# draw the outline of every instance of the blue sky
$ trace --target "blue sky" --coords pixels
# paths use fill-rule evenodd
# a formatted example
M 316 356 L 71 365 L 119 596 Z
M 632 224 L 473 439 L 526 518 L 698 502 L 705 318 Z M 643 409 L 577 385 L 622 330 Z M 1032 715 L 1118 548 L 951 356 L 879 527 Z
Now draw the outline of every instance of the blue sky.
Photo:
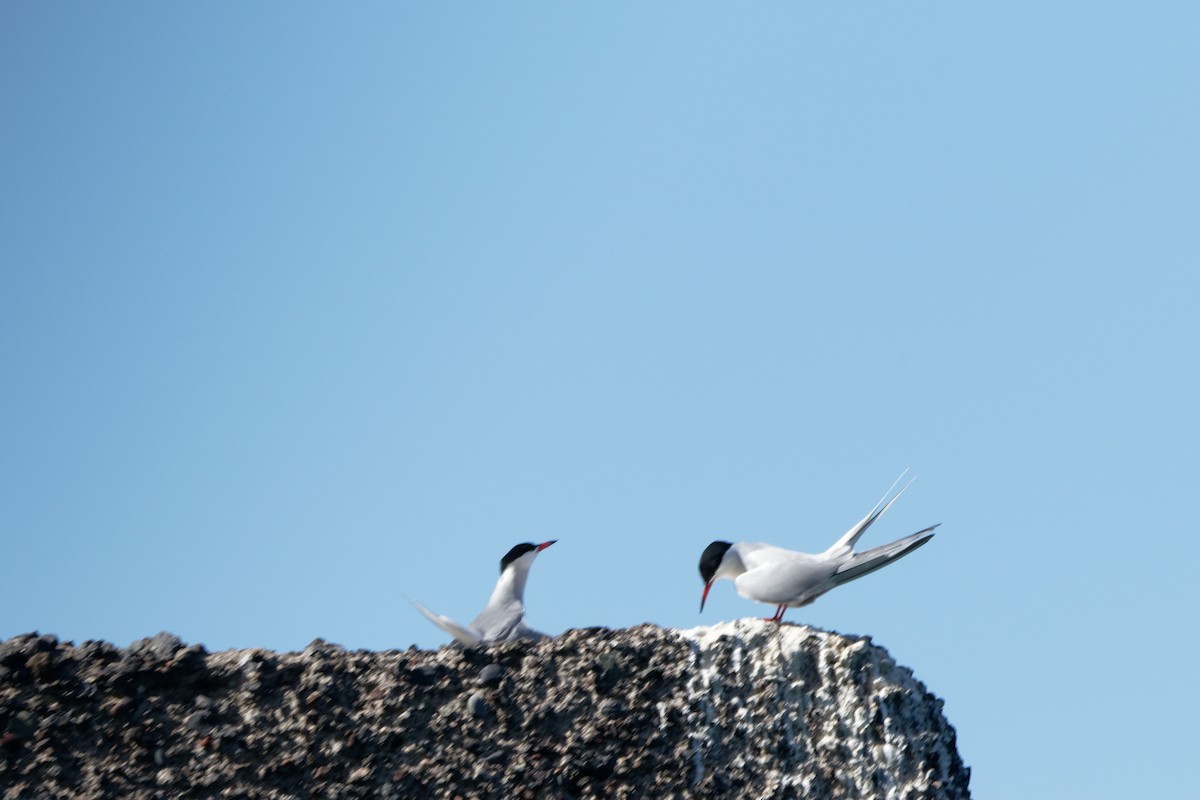
M 920 479 L 862 542 L 871 547 L 941 521 L 939 537 L 905 561 L 835 592 L 787 618 L 874 638 L 944 698 L 978 797 L 1185 796 L 1198 706 L 1193 693 L 1197 483 L 1200 208 L 1197 11 L 1193 4 L 680 4 L 93 4 L 0 6 L 0 563 L 0 637 L 32 629 L 123 643 L 165 629 L 206 646 L 299 649 L 318 636 L 356 648 L 435 647 L 447 639 L 406 604 L 408 596 L 465 622 L 486 602 L 500 557 L 515 542 L 558 538 L 531 576 L 529 622 L 550 633 L 581 626 L 687 626 L 767 613 L 720 584 L 699 616 L 698 553 L 717 537 L 822 550 L 863 515 L 906 466 Z

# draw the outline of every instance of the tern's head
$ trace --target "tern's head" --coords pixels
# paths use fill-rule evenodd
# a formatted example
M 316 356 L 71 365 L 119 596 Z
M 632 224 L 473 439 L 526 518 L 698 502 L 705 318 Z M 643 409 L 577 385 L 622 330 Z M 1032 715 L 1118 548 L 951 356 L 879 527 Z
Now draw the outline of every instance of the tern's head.
M 512 565 L 522 566 L 527 570 L 532 563 L 538 553 L 555 543 L 555 539 L 538 544 L 524 543 L 515 546 L 501 559 L 500 566 L 501 574 Z
M 726 554 L 732 546 L 730 542 L 720 541 L 713 541 L 702 553 L 699 564 L 699 569 L 702 580 L 705 582 L 700 609 L 702 611 L 712 585 L 717 578 L 725 559 Z

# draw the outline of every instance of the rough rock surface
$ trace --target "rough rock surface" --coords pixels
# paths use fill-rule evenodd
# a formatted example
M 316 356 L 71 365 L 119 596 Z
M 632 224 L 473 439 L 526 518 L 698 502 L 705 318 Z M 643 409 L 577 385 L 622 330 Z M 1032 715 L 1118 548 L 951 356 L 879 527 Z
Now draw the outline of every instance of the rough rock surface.
M 318 639 L 300 654 L 252 650 L 211 653 L 164 633 L 121 650 L 108 643 L 61 644 L 52 636 L 22 635 L 0 644 L 0 798 L 203 797 L 290 798 L 324 797 L 843 798 L 968 798 L 968 774 L 955 749 L 955 732 L 941 714 L 942 703 L 870 641 L 798 626 L 745 621 L 676 632 L 648 625 L 623 630 L 583 629 L 542 641 L 426 651 L 351 652 Z

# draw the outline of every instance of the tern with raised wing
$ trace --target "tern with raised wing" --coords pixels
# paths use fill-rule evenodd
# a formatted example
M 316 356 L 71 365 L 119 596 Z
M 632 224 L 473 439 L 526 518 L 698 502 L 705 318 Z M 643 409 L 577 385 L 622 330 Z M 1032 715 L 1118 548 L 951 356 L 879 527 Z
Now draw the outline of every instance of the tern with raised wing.
M 546 635 L 529 627 L 525 622 L 524 590 L 530 569 L 538 554 L 557 541 L 552 540 L 538 544 L 528 543 L 517 544 L 500 561 L 500 577 L 484 610 L 468 625 L 462 625 L 445 616 L 437 614 L 418 602 L 409 600 L 424 616 L 466 646 L 486 642 L 542 638 Z
M 794 551 L 763 543 L 713 541 L 704 551 L 698 564 L 704 587 L 700 608 L 702 612 L 709 592 L 715 581 L 723 578 L 732 580 L 739 595 L 745 598 L 777 607 L 774 616 L 768 619 L 780 624 L 786 609 L 805 606 L 833 588 L 882 568 L 925 544 L 933 537 L 934 525 L 891 543 L 860 552 L 854 552 L 855 543 L 911 484 L 911 480 L 893 496 L 889 497 L 902 478 L 902 474 L 870 513 L 822 553 L 813 554 Z

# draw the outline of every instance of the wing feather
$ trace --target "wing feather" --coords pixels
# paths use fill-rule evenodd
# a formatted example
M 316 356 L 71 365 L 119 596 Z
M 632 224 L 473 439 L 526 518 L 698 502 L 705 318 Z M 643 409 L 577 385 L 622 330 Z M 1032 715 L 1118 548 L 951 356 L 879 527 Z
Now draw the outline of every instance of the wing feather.
M 897 541 L 855 554 L 838 568 L 834 578 L 835 582 L 839 585 L 863 576 L 883 567 L 920 547 L 933 538 L 933 530 L 939 526 L 935 525 Z
M 479 643 L 483 639 L 482 635 L 471 627 L 462 625 L 445 616 L 437 614 L 418 602 L 410 599 L 410 603 L 429 620 L 463 644 L 468 646 Z
M 911 479 L 888 501 L 888 496 L 908 471 L 907 468 L 897 479 L 868 515 L 848 531 L 825 552 L 830 555 L 844 555 L 852 550 L 859 539 L 874 522 L 885 513 L 913 482 L 915 478 Z

